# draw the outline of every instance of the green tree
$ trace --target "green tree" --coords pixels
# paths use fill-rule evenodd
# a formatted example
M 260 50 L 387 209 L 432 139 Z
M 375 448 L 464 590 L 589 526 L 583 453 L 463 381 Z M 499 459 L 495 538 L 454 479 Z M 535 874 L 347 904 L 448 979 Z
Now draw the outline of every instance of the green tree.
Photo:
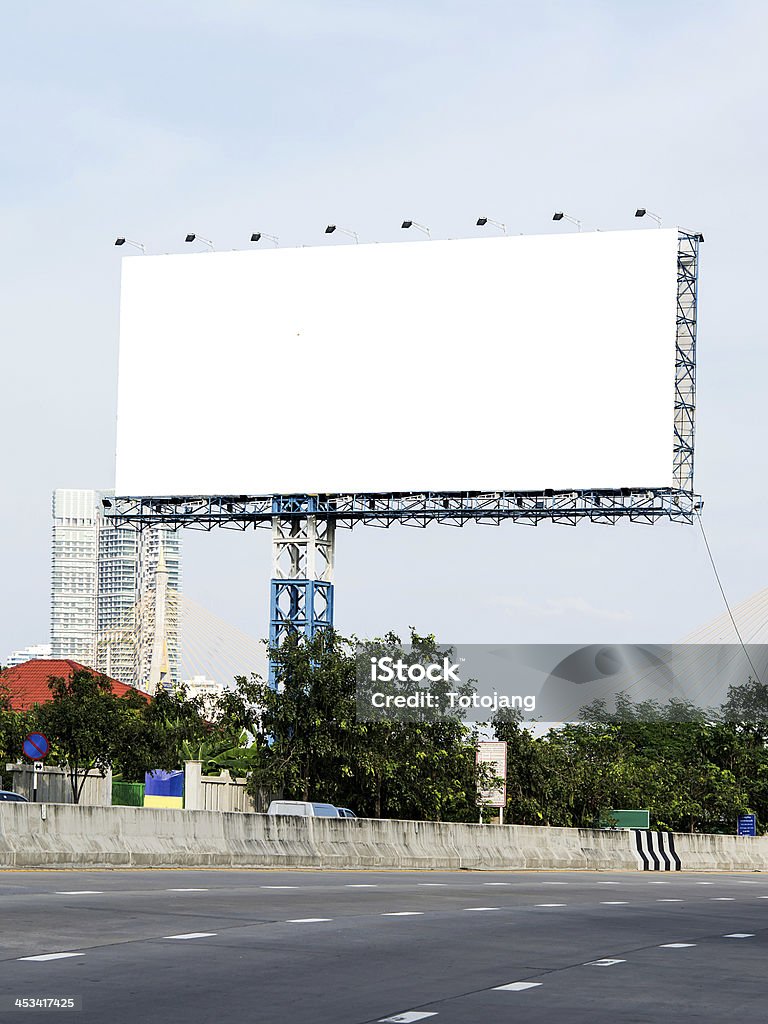
M 48 737 L 53 746 L 49 763 L 63 764 L 66 769 L 74 803 L 79 803 L 85 782 L 91 773 L 99 772 L 103 777 L 111 766 L 116 755 L 122 748 L 130 707 L 129 702 L 113 693 L 109 679 L 87 670 L 75 670 L 69 679 L 52 677 L 49 682 L 52 699 L 36 708 L 35 717 L 37 725 Z
M 273 654 L 281 689 L 275 690 L 254 678 L 250 698 L 259 707 L 257 763 L 248 782 L 252 793 L 268 788 L 289 798 L 326 800 L 355 808 L 360 815 L 463 820 L 476 819 L 477 772 L 475 767 L 476 733 L 463 725 L 457 716 L 431 721 L 417 714 L 414 721 L 357 720 L 357 642 L 327 631 L 310 640 L 298 635 L 288 638 Z M 433 636 L 421 637 L 414 632 L 410 642 L 418 657 L 432 658 L 437 650 Z M 372 645 L 399 646 L 399 640 L 391 634 L 382 641 L 372 641 Z

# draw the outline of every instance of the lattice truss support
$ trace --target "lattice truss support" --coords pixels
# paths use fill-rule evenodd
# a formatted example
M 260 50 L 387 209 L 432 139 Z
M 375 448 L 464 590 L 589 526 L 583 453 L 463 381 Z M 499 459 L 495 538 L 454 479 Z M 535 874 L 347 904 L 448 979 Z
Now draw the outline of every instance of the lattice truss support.
M 678 265 L 675 398 L 673 479 L 675 488 L 684 493 L 692 493 L 693 488 L 696 393 L 696 348 L 698 269 L 698 250 L 702 235 L 680 232 L 678 242 Z
M 311 638 L 320 630 L 332 627 L 334 602 L 333 579 L 335 537 L 334 520 L 315 515 L 307 515 L 302 518 L 273 517 L 273 576 L 271 582 L 270 617 L 270 644 L 278 647 L 289 632 L 299 631 Z

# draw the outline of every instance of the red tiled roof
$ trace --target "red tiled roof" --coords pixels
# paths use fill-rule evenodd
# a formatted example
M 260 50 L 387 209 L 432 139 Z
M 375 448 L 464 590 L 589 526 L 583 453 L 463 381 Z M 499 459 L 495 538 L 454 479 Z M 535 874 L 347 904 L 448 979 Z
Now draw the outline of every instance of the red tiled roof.
M 84 670 L 97 675 L 96 671 L 71 660 L 49 660 L 41 659 L 26 662 L 6 669 L 0 673 L 0 698 L 8 692 L 11 708 L 15 711 L 27 711 L 35 704 L 46 703 L 53 698 L 47 682 L 52 677 L 69 679 L 75 671 Z M 109 679 L 114 695 L 121 697 L 131 692 L 142 692 L 113 679 Z

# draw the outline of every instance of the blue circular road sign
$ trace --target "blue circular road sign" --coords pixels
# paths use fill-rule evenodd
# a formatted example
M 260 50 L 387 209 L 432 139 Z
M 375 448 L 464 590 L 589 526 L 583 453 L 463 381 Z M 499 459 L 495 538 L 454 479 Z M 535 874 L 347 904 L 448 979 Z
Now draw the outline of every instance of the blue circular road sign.
M 32 732 L 26 737 L 23 743 L 23 753 L 31 760 L 36 761 L 44 759 L 49 752 L 50 748 L 49 742 L 45 735 L 37 732 Z

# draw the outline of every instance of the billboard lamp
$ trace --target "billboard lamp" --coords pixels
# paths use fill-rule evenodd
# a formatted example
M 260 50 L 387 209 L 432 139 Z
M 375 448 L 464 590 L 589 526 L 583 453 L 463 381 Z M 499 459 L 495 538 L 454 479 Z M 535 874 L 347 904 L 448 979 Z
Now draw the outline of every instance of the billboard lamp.
M 641 218 L 647 216 L 651 218 L 657 225 L 660 229 L 662 226 L 662 218 L 658 215 L 644 208 L 637 208 L 635 212 L 635 218 Z
M 476 226 L 480 226 L 483 227 L 489 224 L 501 230 L 505 236 L 507 233 L 507 229 L 505 224 L 488 217 L 479 217 L 476 222 Z
M 143 254 L 146 254 L 146 249 L 144 244 L 140 242 L 136 241 L 123 237 L 118 237 L 115 241 L 115 246 L 123 246 L 124 244 L 128 244 L 133 246 L 141 250 Z
M 431 238 L 431 233 L 429 228 L 415 221 L 409 220 L 404 220 L 401 225 L 401 229 L 410 229 L 411 227 L 415 227 L 424 233 L 429 238 Z
M 359 243 L 359 236 L 355 231 L 333 224 L 328 224 L 325 229 L 325 234 L 331 234 L 338 231 L 354 239 L 355 243 Z
M 582 222 L 565 213 L 562 211 L 558 211 L 553 214 L 552 221 L 558 221 L 565 220 L 577 226 L 579 233 L 582 229 Z
M 206 245 L 213 251 L 214 249 L 214 245 L 212 241 L 194 233 L 188 233 L 185 238 L 185 242 L 192 243 L 196 240 L 198 240 L 202 242 Z
M 263 238 L 272 241 L 275 247 L 279 247 L 279 240 L 277 236 L 271 234 L 260 232 L 253 232 L 249 241 L 257 243 Z

